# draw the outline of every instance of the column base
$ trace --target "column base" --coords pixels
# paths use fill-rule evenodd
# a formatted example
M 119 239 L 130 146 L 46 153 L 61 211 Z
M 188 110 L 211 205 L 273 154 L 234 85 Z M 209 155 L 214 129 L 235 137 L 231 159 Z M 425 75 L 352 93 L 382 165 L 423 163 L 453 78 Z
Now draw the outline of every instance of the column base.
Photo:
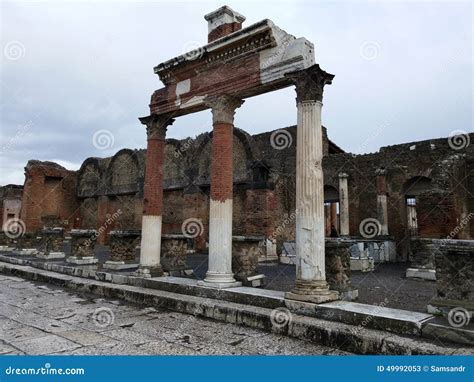
M 46 260 L 57 259 L 62 259 L 66 257 L 65 253 L 63 252 L 47 252 L 49 253 L 42 252 L 38 252 L 36 255 L 37 258 Z
M 139 267 L 139 264 L 133 263 L 127 263 L 123 261 L 111 261 L 109 260 L 104 263 L 102 267 L 105 269 L 117 270 L 130 269 L 136 268 Z
M 197 285 L 212 287 L 221 289 L 226 288 L 236 287 L 243 286 L 241 282 L 235 280 L 232 273 L 227 274 L 221 273 L 207 272 L 206 277 L 203 281 L 199 281 Z
M 133 274 L 133 276 L 138 277 L 147 278 L 158 277 L 162 277 L 164 274 L 161 265 L 152 267 L 144 266 L 140 266 Z
M 66 259 L 67 264 L 68 263 L 69 263 L 77 265 L 91 265 L 96 264 L 98 263 L 98 259 L 92 256 L 85 257 L 81 257 L 71 256 Z
M 330 289 L 326 281 L 314 281 L 310 282 L 304 281 L 297 281 L 294 289 L 290 292 L 285 293 L 285 299 L 300 301 L 318 304 L 338 300 L 340 299 L 339 292 Z

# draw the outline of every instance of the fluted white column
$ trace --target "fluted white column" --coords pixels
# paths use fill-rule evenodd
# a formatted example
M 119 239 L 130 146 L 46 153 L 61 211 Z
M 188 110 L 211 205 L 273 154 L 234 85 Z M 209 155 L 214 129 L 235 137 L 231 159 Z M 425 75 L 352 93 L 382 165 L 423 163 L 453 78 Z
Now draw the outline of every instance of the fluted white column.
M 349 236 L 349 210 L 348 187 L 348 174 L 344 173 L 339 173 L 339 191 L 340 213 L 340 236 Z
M 297 121 L 296 174 L 296 280 L 294 289 L 285 295 L 286 299 L 320 303 L 338 299 L 338 292 L 329 290 L 325 273 L 325 247 L 324 190 L 322 166 L 323 150 L 321 117 L 322 99 L 322 93 L 324 85 L 331 82 L 333 76 L 321 70 L 317 64 L 307 69 L 287 76 L 296 84 L 298 117 Z

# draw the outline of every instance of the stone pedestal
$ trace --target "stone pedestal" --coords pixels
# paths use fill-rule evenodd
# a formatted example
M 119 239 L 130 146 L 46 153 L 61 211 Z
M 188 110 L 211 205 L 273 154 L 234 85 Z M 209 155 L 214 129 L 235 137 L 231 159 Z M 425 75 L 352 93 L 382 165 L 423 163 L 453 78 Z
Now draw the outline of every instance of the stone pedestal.
M 97 230 L 87 230 L 75 229 L 70 231 L 71 243 L 71 256 L 66 259 L 67 262 L 78 265 L 92 265 L 98 263 L 98 259 L 94 256 L 94 249 L 95 243 L 97 236 Z
M 331 290 L 335 290 L 339 292 L 341 299 L 346 300 L 355 300 L 358 296 L 358 290 L 352 287 L 351 280 L 350 248 L 354 243 L 354 241 L 337 238 L 326 238 L 325 246 L 326 254 L 326 278 Z
M 56 228 L 47 228 L 42 230 L 39 237 L 40 245 L 36 257 L 47 260 L 57 259 L 61 259 L 66 256 L 63 249 L 64 234 L 64 230 L 61 226 Z
M 179 234 L 164 234 L 161 238 L 161 264 L 164 271 L 170 275 L 191 275 L 194 271 L 187 265 L 187 258 L 189 243 L 189 239 L 187 236 Z
M 439 240 L 439 250 L 435 251 L 435 263 L 437 279 L 436 283 L 438 294 L 438 298 L 446 300 L 474 301 L 474 241 L 470 240 L 449 240 L 445 245 Z
M 441 250 L 439 241 L 430 239 L 414 238 L 410 241 L 409 255 L 410 267 L 406 270 L 406 278 L 419 278 L 434 281 L 436 280 L 435 253 Z
M 357 242 L 357 246 L 353 248 L 350 260 L 350 267 L 352 271 L 356 271 L 369 272 L 373 271 L 375 267 L 374 258 L 369 256 L 369 250 L 364 242 Z
M 33 256 L 38 252 L 39 241 L 36 233 L 25 232 L 18 237 L 13 240 L 14 244 L 14 248 L 13 253 L 18 255 Z
M 321 70 L 318 64 L 306 69 L 286 76 L 296 84 L 298 117 L 297 121 L 296 170 L 296 277 L 295 288 L 284 295 L 287 299 L 318 303 L 336 300 L 339 298 L 339 292 L 330 290 L 326 280 L 325 269 L 324 195 L 322 165 L 323 150 L 321 116 L 323 86 L 331 81 L 334 76 Z
M 241 281 L 244 286 L 260 287 L 264 285 L 264 274 L 259 274 L 258 270 L 259 258 L 264 257 L 265 249 L 264 242 L 266 238 L 258 236 L 232 236 L 232 269 L 236 280 Z
M 136 268 L 140 265 L 136 262 L 135 254 L 136 246 L 140 243 L 141 230 L 127 230 L 117 231 L 118 230 L 109 232 L 110 242 L 109 259 L 104 263 L 103 268 L 107 269 L 118 270 Z

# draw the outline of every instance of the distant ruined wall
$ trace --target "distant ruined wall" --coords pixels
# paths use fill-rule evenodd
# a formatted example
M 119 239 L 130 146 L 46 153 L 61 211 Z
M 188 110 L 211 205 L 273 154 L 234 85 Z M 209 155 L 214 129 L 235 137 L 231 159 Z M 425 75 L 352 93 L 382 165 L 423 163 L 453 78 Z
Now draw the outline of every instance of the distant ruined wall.
M 377 153 L 358 155 L 345 153 L 327 138 L 326 129 L 323 128 L 323 166 L 325 187 L 335 191 L 328 198 L 332 201 L 338 197 L 339 172 L 348 173 L 350 229 L 351 236 L 360 236 L 359 223 L 366 218 L 377 218 L 377 199 L 376 170 L 382 167 L 386 169 L 389 234 L 395 237 L 400 260 L 406 258 L 409 239 L 407 221 L 406 197 L 413 195 L 416 199 L 419 237 L 444 238 L 453 233 L 456 238 L 471 240 L 474 236 L 473 165 L 474 161 L 473 144 L 457 151 L 449 146 L 447 138 L 384 147 Z M 77 172 L 69 171 L 53 163 L 31 161 L 27 164 L 22 216 L 30 232 L 55 222 L 69 228 L 105 228 L 98 240 L 102 245 L 108 242 L 108 232 L 113 229 L 141 229 L 143 186 L 146 150 L 133 150 L 123 149 L 110 158 L 88 158 Z M 234 129 L 233 156 L 234 167 L 233 234 L 262 235 L 276 241 L 278 250 L 284 241 L 294 240 L 295 216 L 296 126 L 252 136 L 239 129 Z M 181 233 L 184 222 L 190 219 L 201 222 L 201 229 L 196 240 L 199 250 L 205 251 L 208 232 L 209 197 L 212 133 L 204 133 L 193 139 L 176 140 L 168 138 L 165 149 L 163 233 Z M 283 144 L 274 144 L 281 132 L 287 137 Z M 107 221 L 113 215 L 113 221 Z

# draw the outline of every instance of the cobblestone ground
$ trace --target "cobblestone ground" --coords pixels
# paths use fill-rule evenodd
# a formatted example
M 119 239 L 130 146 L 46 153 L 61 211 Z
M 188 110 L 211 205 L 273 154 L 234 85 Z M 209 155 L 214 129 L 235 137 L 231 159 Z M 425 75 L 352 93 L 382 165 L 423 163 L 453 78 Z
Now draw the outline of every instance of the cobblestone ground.
M 339 350 L 240 326 L 228 324 L 163 310 L 129 304 L 114 300 L 108 300 L 89 295 L 76 295 L 54 286 L 28 281 L 14 277 L 0 275 L 0 354 L 179 354 L 183 355 L 202 354 L 348 354 Z

